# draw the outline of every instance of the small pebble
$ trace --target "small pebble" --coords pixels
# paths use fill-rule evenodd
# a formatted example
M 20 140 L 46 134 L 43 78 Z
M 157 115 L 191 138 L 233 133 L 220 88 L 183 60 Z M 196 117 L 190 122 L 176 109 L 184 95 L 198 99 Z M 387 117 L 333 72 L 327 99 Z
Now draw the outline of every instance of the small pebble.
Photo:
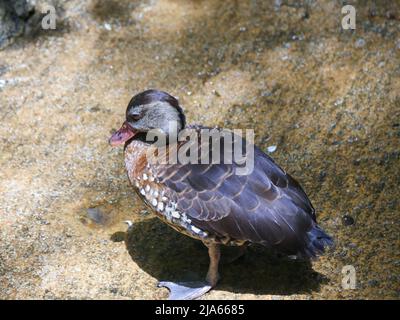
M 379 281 L 375 280 L 377 279 L 373 279 L 368 281 L 368 285 L 372 287 L 375 287 L 379 285 Z
M 335 106 L 339 106 L 343 104 L 344 100 L 341 98 L 337 100 L 336 100 L 334 104 Z
M 354 222 L 354 218 L 350 217 L 352 216 L 346 215 L 342 218 L 343 225 L 348 226 L 353 225 L 355 221 Z
M 118 289 L 116 288 L 111 288 L 110 291 L 112 294 L 117 294 L 118 293 Z
M 272 145 L 272 146 L 267 147 L 267 151 L 270 153 L 272 153 L 276 151 L 277 147 L 276 145 Z
M 355 45 L 356 48 L 361 48 L 365 46 L 366 42 L 363 38 L 360 38 L 356 40 Z
M 100 111 L 100 108 L 97 106 L 93 107 L 88 110 L 91 112 L 96 112 Z

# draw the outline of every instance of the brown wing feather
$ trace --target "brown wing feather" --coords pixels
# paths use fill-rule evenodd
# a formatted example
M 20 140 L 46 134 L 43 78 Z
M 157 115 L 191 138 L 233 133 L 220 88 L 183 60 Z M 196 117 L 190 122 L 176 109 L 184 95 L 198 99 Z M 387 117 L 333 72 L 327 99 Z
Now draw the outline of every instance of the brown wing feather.
M 222 239 L 260 243 L 270 247 L 276 247 L 290 254 L 300 252 L 308 241 L 307 234 L 314 225 L 315 217 L 315 212 L 306 194 L 297 182 L 280 168 L 271 158 L 255 147 L 255 164 L 254 169 L 249 175 L 241 176 L 235 174 L 236 162 L 230 165 L 224 164 L 177 164 L 164 166 L 159 170 L 158 175 L 168 197 L 176 201 L 178 210 L 185 212 L 195 226 Z

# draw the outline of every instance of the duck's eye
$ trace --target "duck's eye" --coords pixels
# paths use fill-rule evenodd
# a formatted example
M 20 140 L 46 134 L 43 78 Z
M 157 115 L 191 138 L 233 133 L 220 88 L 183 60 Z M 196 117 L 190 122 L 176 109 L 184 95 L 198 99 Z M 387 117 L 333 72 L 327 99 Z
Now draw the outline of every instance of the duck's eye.
M 132 113 L 134 114 L 130 114 L 128 117 L 128 120 L 131 121 L 136 121 L 140 119 L 141 118 L 141 114 L 139 113 Z

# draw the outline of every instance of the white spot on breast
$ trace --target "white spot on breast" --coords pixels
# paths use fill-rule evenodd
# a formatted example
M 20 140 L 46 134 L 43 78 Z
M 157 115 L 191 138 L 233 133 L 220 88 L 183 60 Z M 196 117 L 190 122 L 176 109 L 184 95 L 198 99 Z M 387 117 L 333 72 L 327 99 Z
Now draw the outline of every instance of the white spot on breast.
M 146 185 L 145 190 L 147 192 L 151 191 L 150 190 L 150 186 L 148 185 Z
M 157 190 L 156 189 L 153 193 L 154 197 L 157 198 L 158 198 L 159 194 Z
M 152 183 L 154 181 L 154 177 L 152 176 L 151 175 L 149 179 Z
M 182 215 L 182 221 L 189 224 L 191 223 L 191 219 L 187 218 L 187 216 L 184 212 Z
M 178 219 L 180 219 L 180 215 L 179 212 L 175 211 L 174 210 L 171 214 L 172 217 Z
M 167 201 L 169 199 L 167 197 L 163 196 L 162 199 L 162 201 Z
M 152 199 L 151 203 L 153 206 L 157 206 L 158 203 L 156 199 Z
M 145 195 L 146 193 L 144 189 L 141 189 L 140 192 L 142 195 Z
M 165 210 L 167 214 L 170 214 L 172 210 L 173 209 L 169 206 L 166 206 Z
M 196 233 L 200 233 L 202 231 L 200 229 L 192 225 L 191 227 L 192 231 Z
M 146 173 L 143 173 L 143 180 L 146 180 L 144 181 L 148 180 L 148 177 Z
M 163 202 L 159 202 L 157 208 L 159 209 L 157 210 L 163 211 L 164 207 L 164 206 Z

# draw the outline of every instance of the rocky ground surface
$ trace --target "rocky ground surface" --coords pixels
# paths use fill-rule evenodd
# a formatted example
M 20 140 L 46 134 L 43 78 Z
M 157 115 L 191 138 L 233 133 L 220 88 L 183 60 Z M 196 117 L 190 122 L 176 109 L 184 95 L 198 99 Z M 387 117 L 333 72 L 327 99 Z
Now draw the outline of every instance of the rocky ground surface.
M 301 182 L 316 207 L 320 224 L 336 239 L 336 249 L 318 260 L 306 263 L 278 258 L 259 247 L 253 247 L 242 260 L 221 266 L 222 282 L 204 299 L 275 299 L 400 298 L 399 158 L 400 154 L 400 5 L 397 1 L 353 1 L 357 14 L 356 30 L 342 30 L 341 1 L 242 1 L 132 0 L 88 1 L 51 1 L 56 7 L 58 17 L 56 30 L 42 30 L 22 35 L 0 53 L 0 299 L 106 299 L 164 299 L 168 290 L 154 287 L 159 280 L 203 277 L 207 267 L 207 253 L 200 243 L 180 235 L 151 216 L 134 194 L 128 183 L 124 169 L 122 150 L 110 148 L 106 140 L 123 120 L 126 105 L 132 95 L 147 88 L 163 89 L 179 97 L 190 121 L 230 128 L 254 128 L 258 145 L 265 150 L 272 145 L 278 146 L 272 157 Z M 345 290 L 342 286 L 342 267 L 353 264 L 356 271 L 356 290 Z M 132 220 L 135 224 L 127 236 L 124 220 Z

